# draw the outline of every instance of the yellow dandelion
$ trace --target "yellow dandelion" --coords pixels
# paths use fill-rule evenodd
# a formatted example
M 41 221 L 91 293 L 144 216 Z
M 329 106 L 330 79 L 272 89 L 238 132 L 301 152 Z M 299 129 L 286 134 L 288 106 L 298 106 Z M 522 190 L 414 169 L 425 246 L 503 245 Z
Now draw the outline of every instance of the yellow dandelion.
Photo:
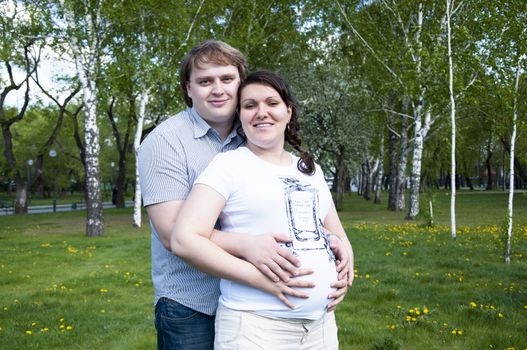
M 429 308 L 425 306 L 423 310 L 424 315 L 425 314 L 428 314 L 429 312 Z
M 43 332 L 48 332 L 49 330 L 49 328 L 47 327 L 42 328 L 40 331 Z
M 101 313 L 105 313 L 106 312 L 105 309 L 101 309 L 100 311 Z
M 64 323 L 63 325 L 62 323 L 59 327 L 59 329 L 64 329 L 65 327 Z
M 26 330 L 25 333 L 27 335 L 31 335 L 34 333 L 30 330 Z
M 109 290 L 105 288 L 101 288 L 100 291 L 102 293 L 107 293 L 108 291 Z
M 416 318 L 414 317 L 412 317 L 411 320 L 412 322 L 416 322 Z
M 458 330 L 457 333 L 458 335 L 462 335 L 463 333 L 463 331 L 462 330 Z
M 412 318 L 411 316 L 406 316 L 406 321 L 410 321 Z
M 366 279 L 369 279 L 370 277 L 369 273 L 368 275 L 367 273 L 365 276 Z
M 472 301 L 472 303 L 471 301 L 469 305 L 473 308 L 476 308 L 478 306 L 475 302 Z
M 414 312 L 414 309 L 410 309 L 409 312 L 411 314 L 415 313 Z
M 455 329 L 451 331 L 451 334 L 456 335 L 457 334 L 457 330 Z
M 32 327 L 36 326 L 36 322 L 32 322 L 31 325 Z
M 73 326 L 69 325 L 66 327 L 66 330 L 70 331 L 73 330 Z
M 505 317 L 504 316 L 501 312 L 499 314 L 498 312 L 498 317 L 501 318 Z

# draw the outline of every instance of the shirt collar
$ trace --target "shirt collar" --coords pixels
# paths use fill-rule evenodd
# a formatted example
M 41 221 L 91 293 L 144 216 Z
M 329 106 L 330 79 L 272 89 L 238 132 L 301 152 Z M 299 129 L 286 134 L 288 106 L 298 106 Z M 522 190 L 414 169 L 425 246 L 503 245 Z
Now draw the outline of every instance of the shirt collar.
M 193 106 L 190 111 L 191 118 L 193 122 L 193 126 L 194 138 L 200 138 L 204 136 L 209 132 L 214 134 L 219 138 L 218 134 L 197 112 Z M 224 144 L 229 144 L 232 140 L 236 140 L 239 144 L 244 141 L 237 132 L 240 127 L 240 122 L 236 117 L 233 127 L 231 131 L 224 142 Z
M 202 137 L 206 135 L 208 131 L 212 129 L 208 123 L 198 114 L 194 107 L 193 106 L 190 110 L 191 119 L 193 122 L 193 126 L 194 138 L 198 138 Z

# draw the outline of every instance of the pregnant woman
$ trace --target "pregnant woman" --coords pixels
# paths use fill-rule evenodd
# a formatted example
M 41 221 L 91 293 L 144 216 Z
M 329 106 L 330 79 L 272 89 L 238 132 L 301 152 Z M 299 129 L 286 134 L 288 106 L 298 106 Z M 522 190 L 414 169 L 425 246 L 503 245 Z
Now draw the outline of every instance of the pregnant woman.
M 337 279 L 336 262 L 328 243 L 328 235 L 335 234 L 344 242 L 350 262 L 345 277 L 350 285 L 353 278 L 353 251 L 339 219 L 321 169 L 300 146 L 296 105 L 287 82 L 277 74 L 267 71 L 256 71 L 240 85 L 238 93 L 238 114 L 246 141 L 245 147 L 217 155 L 197 180 L 179 215 L 171 242 L 172 252 L 205 272 L 221 277 L 221 295 L 216 316 L 215 349 L 338 349 L 337 328 L 333 311 L 328 310 L 329 299 L 334 291 L 330 284 Z M 316 285 L 311 288 L 293 288 L 286 282 L 269 280 L 252 265 L 225 252 L 209 240 L 218 217 L 222 231 L 235 232 L 254 235 L 264 232 L 288 233 L 293 241 L 286 245 L 300 260 L 303 268 L 311 269 L 313 274 L 308 276 Z M 298 156 L 284 149 L 285 141 L 298 152 Z

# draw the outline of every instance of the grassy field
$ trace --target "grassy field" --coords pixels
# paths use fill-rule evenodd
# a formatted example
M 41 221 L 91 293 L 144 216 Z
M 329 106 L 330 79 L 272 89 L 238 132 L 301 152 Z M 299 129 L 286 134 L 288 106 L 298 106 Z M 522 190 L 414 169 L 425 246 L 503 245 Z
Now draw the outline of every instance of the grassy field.
M 527 349 L 527 196 L 518 193 L 515 202 L 515 225 L 512 261 L 510 265 L 503 264 L 503 228 L 507 198 L 504 193 L 462 192 L 458 194 L 458 239 L 452 240 L 449 229 L 449 197 L 440 191 L 433 198 L 436 226 L 430 227 L 404 222 L 404 213 L 388 213 L 383 205 L 374 205 L 354 195 L 347 196 L 344 210 L 340 213 L 355 250 L 356 258 L 356 279 L 344 302 L 337 311 L 341 349 Z M 153 325 L 153 292 L 150 277 L 150 242 L 147 224 L 140 229 L 131 228 L 131 211 L 113 209 L 105 211 L 106 236 L 98 238 L 84 238 L 84 213 L 78 212 L 22 216 L 0 217 L 0 349 L 155 349 L 155 331 Z

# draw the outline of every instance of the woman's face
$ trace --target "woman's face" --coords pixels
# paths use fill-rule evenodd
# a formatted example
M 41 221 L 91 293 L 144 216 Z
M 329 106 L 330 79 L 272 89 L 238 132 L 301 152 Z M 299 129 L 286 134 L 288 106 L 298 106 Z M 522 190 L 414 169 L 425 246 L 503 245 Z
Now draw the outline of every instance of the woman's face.
M 284 133 L 288 122 L 290 121 L 292 109 L 286 105 L 277 91 L 268 85 L 254 83 L 244 87 L 240 95 L 240 118 L 241 124 L 247 138 L 248 146 L 253 145 L 261 149 L 274 149 L 283 148 L 284 142 Z

